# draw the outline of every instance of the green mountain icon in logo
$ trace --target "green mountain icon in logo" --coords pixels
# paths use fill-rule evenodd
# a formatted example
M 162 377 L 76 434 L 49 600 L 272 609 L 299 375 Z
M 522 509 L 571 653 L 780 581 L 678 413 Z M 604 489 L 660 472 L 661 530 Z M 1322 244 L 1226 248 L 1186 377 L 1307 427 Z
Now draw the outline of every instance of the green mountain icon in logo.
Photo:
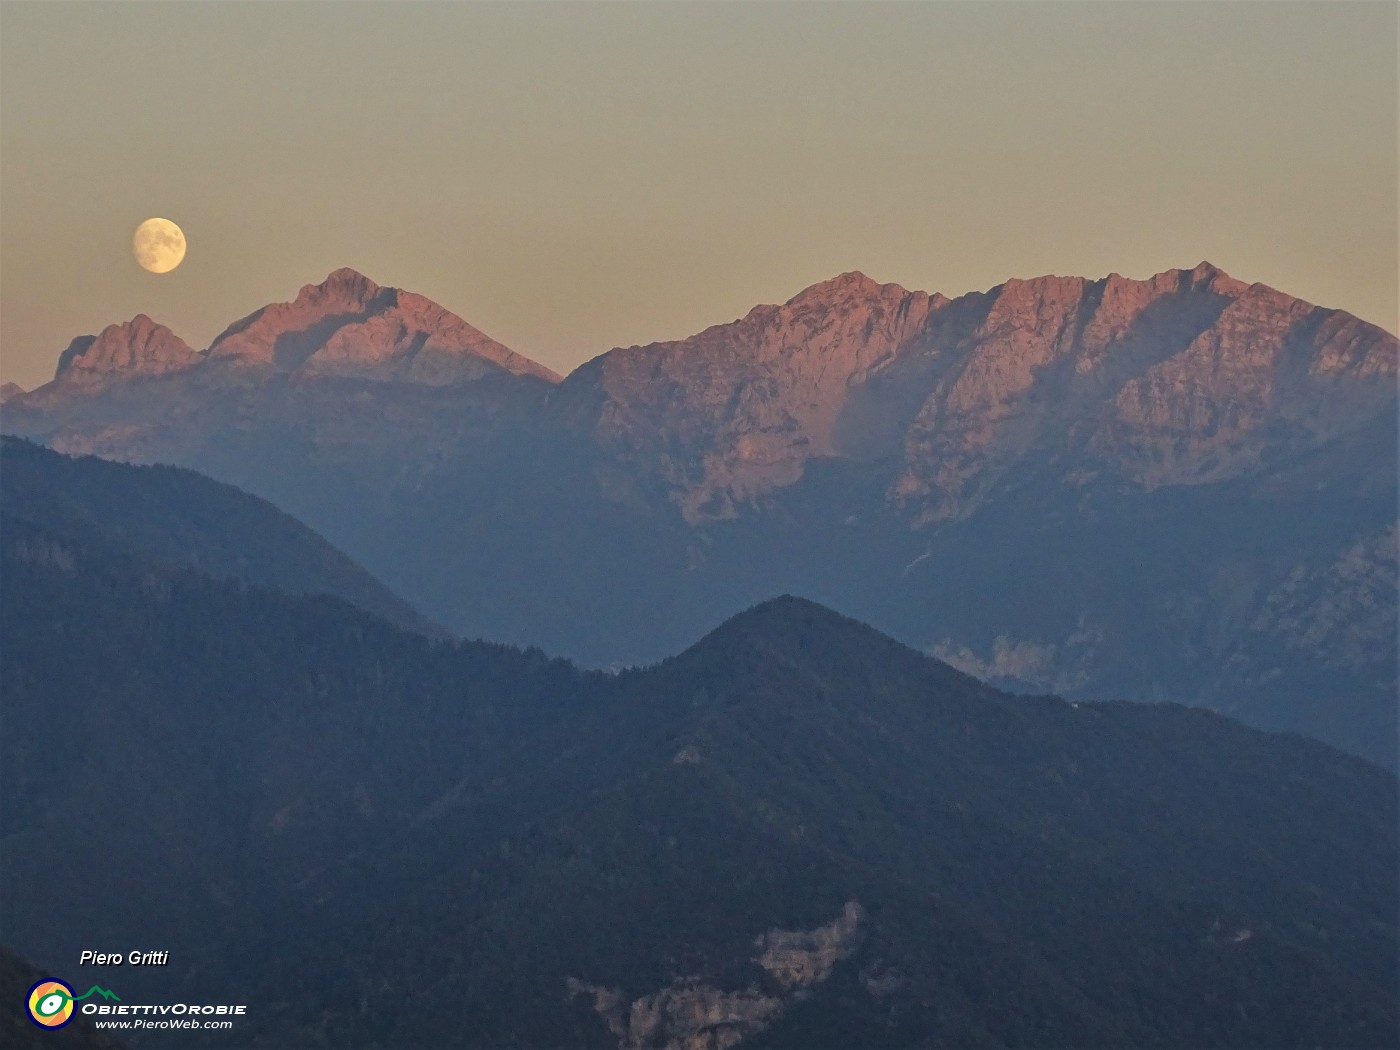
M 113 992 L 94 985 L 86 992 L 81 995 L 73 996 L 73 1001 L 79 1001 L 87 998 L 95 993 L 99 995 L 105 1000 L 115 1000 L 120 1001 L 120 997 Z

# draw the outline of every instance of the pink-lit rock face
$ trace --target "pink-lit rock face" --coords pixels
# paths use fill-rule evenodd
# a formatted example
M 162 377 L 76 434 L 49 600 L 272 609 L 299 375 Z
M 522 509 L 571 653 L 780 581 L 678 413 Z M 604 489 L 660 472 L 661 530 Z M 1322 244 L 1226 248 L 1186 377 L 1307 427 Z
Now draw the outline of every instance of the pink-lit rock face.
M 198 363 L 201 357 L 169 329 L 143 314 L 139 314 L 129 322 L 109 325 L 99 335 L 76 338 L 60 357 L 54 379 L 70 386 L 94 385 L 126 377 L 160 375 L 182 370 Z
M 838 454 L 844 442 L 838 428 L 850 391 L 919 340 L 931 313 L 946 305 L 947 299 L 876 282 L 860 273 L 848 273 L 805 290 L 781 306 L 757 306 L 738 322 L 711 328 L 687 340 L 614 350 L 577 370 L 567 382 L 574 387 L 594 385 L 606 396 L 595 434 L 605 449 L 659 474 L 673 487 L 689 519 L 732 515 L 734 503 L 797 480 L 809 456 Z M 673 456 L 677 446 L 692 454 Z
M 1264 448 L 1317 442 L 1382 409 L 1394 393 L 1397 347 L 1394 337 L 1345 313 L 1318 308 L 1264 286 L 1244 284 L 1204 262 L 1191 270 L 1169 270 L 1145 280 L 1048 277 L 1020 280 L 951 300 L 848 274 L 809 288 L 782 306 L 759 306 L 743 318 L 683 341 L 614 350 L 575 372 L 565 387 L 591 389 L 596 404 L 595 438 L 615 461 L 660 481 L 691 522 L 735 516 L 738 507 L 797 481 L 813 458 L 831 457 L 898 464 L 887 497 L 916 525 L 963 517 L 1014 467 L 1033 455 L 1057 459 L 1071 476 L 1090 478 L 1105 470 L 1148 486 L 1196 483 L 1240 475 L 1256 465 Z
M 1248 474 L 1268 455 L 1291 454 L 1327 441 L 1394 405 L 1397 354 L 1396 338 L 1343 312 L 1319 308 L 1262 285 L 1247 285 L 1206 263 L 1141 279 L 1049 276 L 1019 280 L 953 300 L 847 273 L 684 340 L 611 350 L 576 370 L 549 399 L 548 416 L 593 449 L 596 478 L 613 500 L 625 503 L 661 494 L 693 524 L 733 517 L 801 480 L 814 459 L 868 464 L 889 508 L 915 527 L 966 518 L 1014 471 L 1027 467 L 1075 483 L 1105 476 L 1152 488 L 1223 480 Z M 496 374 L 556 382 L 554 373 L 514 353 L 424 296 L 381 286 L 344 268 L 285 303 L 272 304 L 233 324 L 201 355 L 145 316 L 74 342 L 60 361 L 60 383 L 8 398 L 13 417 L 58 409 L 81 421 L 83 441 L 116 425 L 164 426 L 172 405 L 184 405 L 194 420 L 216 389 L 252 398 L 267 379 L 338 377 L 434 388 L 453 387 Z M 119 379 L 181 374 L 139 407 Z M 447 454 L 461 435 L 413 417 L 424 443 Z M 369 424 L 338 405 L 317 441 L 336 444 L 346 418 Z M 71 396 L 110 390 L 116 398 L 94 413 Z M 297 419 L 305 417 L 295 398 L 283 407 Z
M 334 375 L 441 385 L 470 381 L 495 372 L 530 375 L 555 382 L 559 376 L 489 338 L 457 316 L 420 295 L 382 287 L 352 269 L 334 271 L 322 284 L 303 287 L 294 302 L 269 305 L 230 326 L 210 345 L 209 361 L 315 375 Z

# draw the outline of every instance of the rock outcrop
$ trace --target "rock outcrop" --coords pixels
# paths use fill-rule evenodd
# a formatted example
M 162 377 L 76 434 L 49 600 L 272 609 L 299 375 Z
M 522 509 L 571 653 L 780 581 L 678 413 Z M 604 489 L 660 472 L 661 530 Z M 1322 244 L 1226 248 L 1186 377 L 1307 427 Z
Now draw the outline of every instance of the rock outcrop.
M 1283 581 L 1265 596 L 1250 626 L 1254 630 L 1276 637 L 1291 651 L 1313 654 L 1322 666 L 1361 673 L 1382 680 L 1394 675 L 1395 653 L 1394 646 L 1398 627 L 1395 590 L 1400 561 L 1400 547 L 1394 522 L 1387 530 L 1356 541 L 1329 563 L 1321 566 L 1296 566 Z
M 803 991 L 827 981 L 838 963 L 852 955 L 866 914 L 858 902 L 850 900 L 836 920 L 807 931 L 772 930 L 754 940 L 760 954 L 753 960 L 778 986 L 768 991 L 755 984 L 741 990 L 724 991 L 696 978 L 687 978 L 656 992 L 630 1001 L 620 990 L 568 979 L 569 996 L 592 996 L 592 1006 L 618 1040 L 620 1050 L 724 1050 L 769 1027 Z
M 831 922 L 809 931 L 788 931 L 775 929 L 755 940 L 760 953 L 756 960 L 785 990 L 803 988 L 826 981 L 838 962 L 850 956 L 855 949 L 865 912 L 857 901 L 848 901 L 841 915 Z
M 189 368 L 200 362 L 201 356 L 168 328 L 155 322 L 144 314 L 139 314 L 129 322 L 110 325 L 97 335 L 75 338 L 60 356 L 54 380 L 68 387 L 91 387 L 130 378 L 166 375 Z

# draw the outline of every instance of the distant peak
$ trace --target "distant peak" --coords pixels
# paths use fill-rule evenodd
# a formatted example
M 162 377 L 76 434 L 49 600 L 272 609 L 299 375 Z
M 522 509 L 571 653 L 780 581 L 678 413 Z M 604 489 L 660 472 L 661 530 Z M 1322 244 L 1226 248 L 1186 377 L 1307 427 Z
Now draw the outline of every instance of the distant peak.
M 876 295 L 886 288 L 896 288 L 902 295 L 905 290 L 896 285 L 883 285 L 859 271 L 848 271 L 830 279 L 810 286 L 789 300 L 789 304 L 804 301 L 818 301 L 853 295 Z
M 1247 284 L 1232 277 L 1222 269 L 1207 261 L 1202 261 L 1186 274 L 1192 287 L 1230 296 L 1238 296 L 1247 290 Z
M 860 286 L 879 287 L 879 284 L 862 272 L 857 270 L 845 272 L 829 280 L 827 284 L 838 287 L 847 286 Z
M 379 287 L 373 281 L 355 269 L 348 267 L 341 267 L 331 272 L 322 283 L 323 286 L 330 285 L 355 285 L 367 283 Z
M 554 384 L 559 376 L 496 342 L 447 309 L 421 295 L 394 287 L 382 286 L 351 267 L 333 270 L 321 283 L 303 285 L 294 301 L 267 305 L 229 326 L 210 344 L 209 358 L 292 372 L 439 386 L 472 381 L 499 369 L 513 375 L 531 375 Z
M 172 331 L 143 313 L 138 313 L 130 321 L 109 325 L 96 336 L 85 336 L 74 339 L 60 357 L 54 378 L 86 379 L 116 377 L 126 374 L 159 374 L 178 370 L 196 362 L 200 356 Z
M 343 267 L 333 271 L 319 284 L 302 286 L 296 300 L 303 303 L 332 299 L 349 303 L 367 304 L 386 290 L 368 277 L 349 267 Z
M 154 340 L 160 343 L 171 345 L 177 344 L 188 349 L 185 343 L 169 328 L 143 313 L 138 313 L 130 321 L 109 325 L 96 337 L 99 342 L 110 339 L 122 340 L 134 343 L 138 341 L 147 342 Z

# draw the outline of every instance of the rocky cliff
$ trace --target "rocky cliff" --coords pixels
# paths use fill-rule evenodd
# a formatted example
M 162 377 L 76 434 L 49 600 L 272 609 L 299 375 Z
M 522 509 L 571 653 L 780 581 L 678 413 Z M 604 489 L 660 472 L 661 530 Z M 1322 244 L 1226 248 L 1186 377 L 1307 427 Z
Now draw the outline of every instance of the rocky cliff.
M 1344 313 L 1318 308 L 1261 285 L 1247 285 L 1206 263 L 1137 281 L 1114 274 L 1102 280 L 1052 277 L 1020 280 L 951 300 L 848 274 L 811 287 L 780 307 L 757 307 L 744 318 L 680 342 L 614 350 L 571 374 L 565 389 L 584 387 L 597 405 L 595 431 L 600 448 L 633 470 L 657 476 L 690 522 L 735 517 L 738 506 L 796 482 L 811 459 L 831 457 L 892 464 L 887 498 L 917 525 L 968 516 L 1006 474 L 1029 458 L 1058 460 L 1056 470 L 1083 481 L 1102 471 L 1149 486 L 1216 481 L 1252 472 L 1265 455 L 1311 447 L 1383 411 L 1393 402 L 1397 354 L 1395 337 Z
M 137 314 L 131 321 L 110 325 L 97 335 L 75 338 L 59 358 L 54 381 L 67 388 L 87 387 L 145 377 L 166 375 L 186 369 L 198 363 L 202 357 L 169 329 L 143 314 Z

